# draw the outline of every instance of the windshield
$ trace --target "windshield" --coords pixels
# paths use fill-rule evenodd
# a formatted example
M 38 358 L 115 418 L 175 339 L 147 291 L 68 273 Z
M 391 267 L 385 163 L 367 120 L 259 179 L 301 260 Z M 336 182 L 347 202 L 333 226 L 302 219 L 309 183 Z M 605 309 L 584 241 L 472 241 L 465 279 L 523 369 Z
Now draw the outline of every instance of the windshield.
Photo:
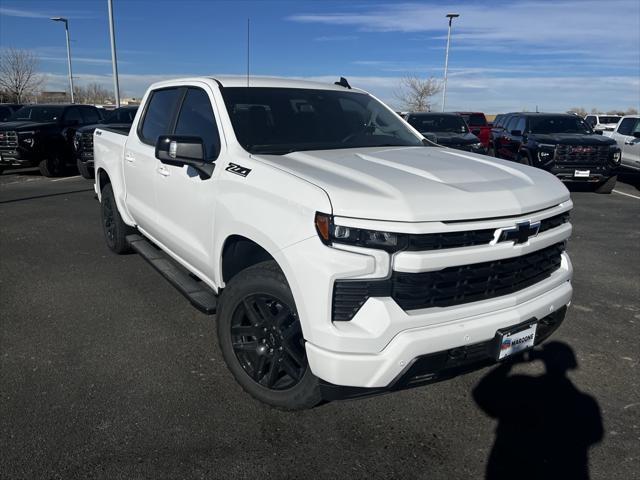
M 621 117 L 617 116 L 599 116 L 599 123 L 604 124 L 617 124 Z
M 402 120 L 369 95 L 357 92 L 290 88 L 230 87 L 221 90 L 237 139 L 246 150 L 252 153 L 284 154 L 296 151 L 385 146 L 423 146 L 422 139 L 414 134 Z
M 36 122 L 46 122 L 57 121 L 60 117 L 63 111 L 63 107 L 53 106 L 28 106 L 20 109 L 13 113 L 9 120 L 10 121 L 28 120 Z
M 459 114 L 462 116 L 469 126 L 473 127 L 478 126 L 486 126 L 487 124 L 484 114 L 478 113 L 474 113 L 470 114 Z
M 529 129 L 531 133 L 543 134 L 560 133 L 572 133 L 587 134 L 592 133 L 592 130 L 584 120 L 576 116 L 570 116 L 541 116 L 529 117 L 530 127 Z
M 118 108 L 109 114 L 101 123 L 108 124 L 128 124 L 132 123 L 136 113 L 137 108 Z
M 435 132 L 468 133 L 468 129 L 462 117 L 455 115 L 424 114 L 420 115 L 410 115 L 407 122 L 422 133 Z

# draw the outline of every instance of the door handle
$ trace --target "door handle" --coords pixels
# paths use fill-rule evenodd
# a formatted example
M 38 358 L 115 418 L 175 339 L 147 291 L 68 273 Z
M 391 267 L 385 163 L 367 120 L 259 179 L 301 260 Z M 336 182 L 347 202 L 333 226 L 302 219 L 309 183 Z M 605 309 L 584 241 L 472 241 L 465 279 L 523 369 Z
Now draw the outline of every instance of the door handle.
M 165 177 L 170 175 L 170 172 L 166 167 L 162 166 L 157 169 L 157 172 L 161 175 Z
M 125 153 L 125 160 L 130 163 L 133 163 L 135 161 L 135 157 L 130 153 L 129 152 Z

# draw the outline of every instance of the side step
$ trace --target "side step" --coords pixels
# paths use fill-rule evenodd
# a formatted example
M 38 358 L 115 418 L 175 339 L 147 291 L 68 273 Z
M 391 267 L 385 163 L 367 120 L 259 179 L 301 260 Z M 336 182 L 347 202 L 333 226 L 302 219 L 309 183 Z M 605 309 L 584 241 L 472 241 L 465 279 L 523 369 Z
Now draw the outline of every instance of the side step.
M 126 238 L 132 248 L 148 262 L 189 300 L 192 305 L 205 314 L 215 314 L 217 305 L 217 296 L 214 291 L 203 282 L 198 280 L 190 275 L 188 271 L 174 261 L 166 254 L 140 235 L 129 235 Z

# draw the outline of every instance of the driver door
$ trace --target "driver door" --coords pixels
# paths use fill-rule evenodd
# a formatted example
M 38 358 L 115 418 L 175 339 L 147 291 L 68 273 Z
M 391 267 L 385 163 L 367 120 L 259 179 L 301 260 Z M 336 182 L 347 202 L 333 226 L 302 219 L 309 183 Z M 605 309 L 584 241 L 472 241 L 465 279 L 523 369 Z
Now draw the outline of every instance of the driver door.
M 213 277 L 212 267 L 215 263 L 211 257 L 213 242 L 214 216 L 217 190 L 217 180 L 221 169 L 216 167 L 211 178 L 205 178 L 193 167 L 185 165 L 175 165 L 160 163 L 155 175 L 156 197 L 158 223 L 163 233 L 162 241 L 167 249 L 189 264 L 194 269 L 203 273 L 209 278 Z M 184 93 L 172 134 L 176 135 L 200 137 L 203 141 L 205 152 L 205 162 L 215 162 L 221 154 L 222 143 L 218 127 L 219 121 L 216 111 L 214 97 L 208 85 L 183 87 Z

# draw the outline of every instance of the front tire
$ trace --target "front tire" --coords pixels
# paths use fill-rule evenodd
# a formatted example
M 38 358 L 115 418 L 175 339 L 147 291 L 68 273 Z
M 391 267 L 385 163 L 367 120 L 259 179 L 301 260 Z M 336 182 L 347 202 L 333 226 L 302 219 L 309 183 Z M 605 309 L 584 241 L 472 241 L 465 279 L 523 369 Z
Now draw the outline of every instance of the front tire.
M 595 192 L 601 194 L 610 194 L 613 190 L 615 187 L 617 180 L 617 175 L 610 177 L 602 183 L 601 183 L 596 187 Z
M 41 160 L 38 166 L 41 174 L 46 177 L 54 177 L 58 176 L 62 174 L 64 169 L 64 163 L 62 159 L 59 154 L 53 154 L 49 157 Z
M 217 318 L 218 337 L 224 360 L 237 381 L 244 390 L 259 401 L 281 409 L 296 410 L 311 408 L 321 401 L 318 379 L 313 374 L 308 364 L 301 327 L 293 296 L 283 273 L 274 261 L 266 261 L 243 270 L 232 279 L 222 293 Z
M 86 179 L 93 179 L 94 177 L 94 171 L 89 169 L 80 159 L 75 160 L 77 164 L 77 168 L 81 176 Z
M 107 245 L 115 254 L 122 254 L 130 252 L 131 248 L 128 241 L 126 240 L 126 236 L 135 233 L 134 229 L 124 223 L 118 210 L 111 184 L 107 184 L 102 190 L 101 203 L 101 215 L 103 231 Z

